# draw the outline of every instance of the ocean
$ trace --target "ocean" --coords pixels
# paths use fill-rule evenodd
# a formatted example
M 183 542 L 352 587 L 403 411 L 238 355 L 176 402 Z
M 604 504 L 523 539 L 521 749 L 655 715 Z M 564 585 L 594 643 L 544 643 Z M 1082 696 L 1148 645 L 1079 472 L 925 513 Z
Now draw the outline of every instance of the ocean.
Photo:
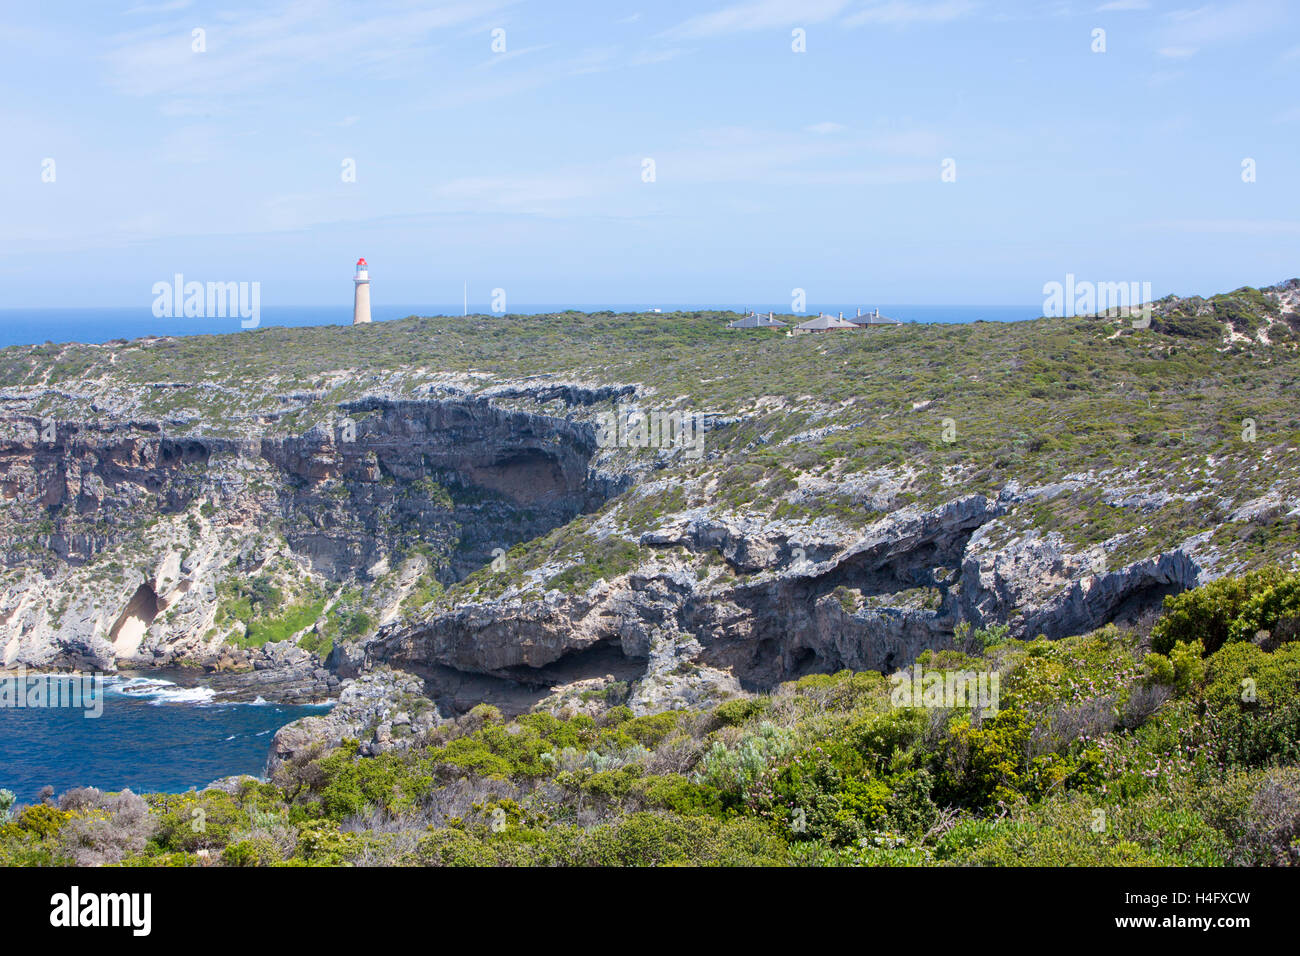
M 240 318 L 160 318 L 153 316 L 151 305 L 126 308 L 0 308 L 0 346 L 76 342 L 97 344 L 116 339 L 130 339 L 148 335 L 179 335 L 218 334 L 241 331 Z M 1032 305 L 953 306 L 935 305 L 879 305 L 882 314 L 905 322 L 936 323 L 987 321 L 1021 321 L 1036 318 L 1043 312 L 1040 303 Z M 694 310 L 789 312 L 789 303 L 780 304 L 751 303 L 657 304 L 538 304 L 510 305 L 512 314 L 539 314 L 574 309 L 589 312 L 606 310 L 643 312 L 658 308 L 663 311 Z M 263 306 L 258 327 L 350 324 L 352 315 L 350 302 L 337 306 Z M 371 311 L 375 321 L 385 321 L 415 315 L 461 315 L 462 303 L 449 304 L 374 304 Z M 808 318 L 822 311 L 832 314 L 856 315 L 857 305 L 809 305 Z M 470 313 L 490 314 L 489 306 L 470 304 Z
M 223 703 L 214 690 L 186 675 L 152 671 L 148 676 L 121 674 L 103 678 L 102 713 L 96 718 L 80 707 L 0 707 L 0 788 L 12 791 L 19 802 L 32 802 L 42 787 L 52 786 L 57 794 L 78 786 L 93 786 L 105 791 L 163 792 L 180 793 L 232 774 L 262 775 L 273 735 L 278 728 L 303 716 L 328 712 L 328 706 L 287 706 L 262 703 Z

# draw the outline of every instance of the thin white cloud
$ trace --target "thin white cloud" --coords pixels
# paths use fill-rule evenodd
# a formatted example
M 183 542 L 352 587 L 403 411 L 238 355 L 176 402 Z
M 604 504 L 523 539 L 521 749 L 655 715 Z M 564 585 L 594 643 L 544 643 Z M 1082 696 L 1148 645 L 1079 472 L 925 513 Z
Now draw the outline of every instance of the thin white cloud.
M 725 128 L 700 133 L 691 147 L 655 155 L 659 180 L 695 184 L 730 183 L 744 182 L 772 186 L 805 185 L 861 185 L 935 178 L 942 137 L 931 130 L 873 131 L 852 137 L 817 138 L 742 128 Z
M 1111 0 L 1111 2 L 1104 3 L 1096 8 L 1096 12 L 1137 11 L 1151 9 L 1148 0 Z
M 522 176 L 468 177 L 454 180 L 434 189 L 436 198 L 463 203 L 478 210 L 514 210 L 537 209 L 555 204 L 567 204 L 578 200 L 595 196 L 599 190 L 597 180 L 585 172 L 561 172 Z
M 736 4 L 709 13 L 692 17 L 664 32 L 664 36 L 682 39 L 698 39 L 735 33 L 820 23 L 840 14 L 848 4 L 846 0 L 756 0 L 752 2 Z
M 601 47 L 586 49 L 564 62 L 562 66 L 568 73 L 577 75 L 601 72 L 611 69 L 618 65 L 621 47 L 616 46 Z
M 886 185 L 936 180 L 943 141 L 938 133 L 922 129 L 886 130 L 829 138 L 735 127 L 697 131 L 688 145 L 653 152 L 657 178 L 652 184 L 641 181 L 643 156 L 626 156 L 523 174 L 486 175 L 454 179 L 432 190 L 439 213 L 507 213 L 569 218 L 608 214 L 624 217 L 658 214 L 670 193 L 685 188 L 722 184 L 770 187 L 819 187 Z M 659 184 L 671 184 L 668 193 Z
M 851 27 L 866 25 L 904 25 L 920 23 L 945 23 L 966 16 L 975 10 L 976 4 L 970 0 L 940 0 L 936 2 L 913 2 L 909 0 L 891 0 L 884 3 L 875 3 L 846 17 L 843 23 Z
M 827 135 L 842 131 L 847 128 L 843 125 L 829 120 L 805 126 L 804 131 L 820 135 Z
M 1206 48 L 1240 41 L 1273 31 L 1286 23 L 1287 9 L 1276 0 L 1236 0 L 1236 2 L 1209 4 L 1196 8 L 1173 11 L 1166 16 L 1166 24 L 1159 33 L 1157 52 L 1166 58 L 1187 58 Z
M 464 83 L 440 85 L 436 87 L 420 108 L 436 110 L 455 109 L 517 95 L 538 88 L 555 79 L 554 70 L 536 69 L 527 72 L 497 76 L 491 73 L 477 74 L 495 78 L 473 85 Z
M 441 30 L 478 21 L 483 15 L 508 5 L 512 0 L 446 0 L 417 8 L 403 3 L 373 3 L 358 17 L 355 9 L 336 0 L 305 0 L 281 5 L 273 10 L 215 16 L 204 25 L 206 52 L 193 52 L 190 27 L 154 26 L 116 37 L 104 58 L 111 86 L 132 95 L 213 96 L 253 92 L 282 84 L 287 79 L 329 73 L 337 75 L 379 71 L 402 62 L 413 64 L 427 62 Z

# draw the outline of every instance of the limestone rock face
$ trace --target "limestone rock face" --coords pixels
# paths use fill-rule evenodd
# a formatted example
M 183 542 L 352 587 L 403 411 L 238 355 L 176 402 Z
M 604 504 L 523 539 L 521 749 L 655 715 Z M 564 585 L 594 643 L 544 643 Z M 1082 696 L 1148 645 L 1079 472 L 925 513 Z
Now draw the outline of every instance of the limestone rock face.
M 268 659 L 286 667 L 284 679 L 265 683 L 295 700 L 311 685 L 329 686 L 300 672 L 300 664 L 232 648 L 216 617 L 221 587 L 275 569 L 336 594 L 346 581 L 382 577 L 396 557 L 417 548 L 446 584 L 491 561 L 494 551 L 538 536 L 616 494 L 631 480 L 627 474 L 595 469 L 595 430 L 586 422 L 499 407 L 486 399 L 463 396 L 400 400 L 376 396 L 340 405 L 334 422 L 319 423 L 302 433 L 249 440 L 173 434 L 175 423 L 130 420 L 52 421 L 28 415 L 11 415 L 0 441 L 0 568 L 7 576 L 0 598 L 0 663 L 3 667 L 113 669 L 198 664 L 211 670 L 266 669 Z M 603 393 L 573 385 L 550 395 L 580 403 L 597 400 Z M 517 663 L 529 667 L 537 655 L 520 651 Z
M 339 677 L 322 664 L 315 654 L 289 642 L 274 642 L 251 650 L 235 649 L 222 658 L 224 666 L 208 675 L 205 681 L 222 695 L 222 700 L 252 701 L 258 698 L 288 704 L 306 704 L 324 701 L 338 693 L 341 686 Z
M 590 409 L 637 397 L 633 385 L 524 380 L 477 391 L 446 381 L 400 397 L 380 392 L 333 407 L 331 419 L 306 427 L 215 438 L 191 421 L 137 421 L 126 415 L 50 423 L 32 414 L 10 414 L 0 444 L 0 574 L 0 652 L 3 666 L 96 669 L 199 665 L 228 696 L 302 702 L 338 697 L 333 713 L 298 722 L 277 734 L 272 770 L 320 743 L 355 738 L 367 754 L 403 746 L 434 724 L 485 701 L 513 713 L 535 706 L 588 713 L 622 703 L 639 713 L 705 704 L 810 673 L 850 668 L 893 672 L 927 649 L 951 647 L 958 626 L 1008 625 L 1014 637 L 1060 637 L 1151 611 L 1162 597 L 1222 573 L 1209 532 L 1129 559 L 1131 539 L 1075 545 L 1023 523 L 1023 509 L 1097 485 L 1090 476 L 1065 476 L 1050 485 L 1027 488 L 1012 480 L 994 497 L 959 492 L 935 508 L 903 504 L 906 475 L 883 470 L 839 480 L 812 476 L 789 491 L 794 500 L 847 494 L 863 512 L 857 525 L 828 516 L 794 521 L 736 512 L 714 499 L 668 509 L 632 532 L 607 510 L 587 528 L 592 543 L 612 537 L 637 554 L 632 566 L 579 589 L 561 592 L 550 584 L 583 553 L 526 572 L 499 595 L 440 609 L 427 595 L 461 580 L 509 549 L 590 514 L 630 488 L 652 486 L 663 456 L 638 459 L 599 447 Z M 238 583 L 269 574 L 277 581 L 307 581 L 325 598 L 318 617 L 284 639 L 253 648 L 218 610 Z M 1114 506 L 1143 511 L 1174 503 L 1172 494 L 1129 483 L 1100 489 Z M 327 616 L 357 588 L 369 588 L 368 617 L 346 635 Z M 1268 515 L 1290 506 L 1280 490 L 1237 510 Z M 314 650 L 328 633 L 334 649 L 324 661 Z M 715 419 L 712 428 L 743 427 L 745 419 Z M 287 409 L 314 397 L 286 395 Z
M 557 685 L 563 672 L 575 680 L 591 680 L 614 654 L 634 669 L 632 705 L 637 711 L 716 699 L 744 690 L 764 689 L 802 674 L 850 668 L 889 672 L 909 664 L 921 651 L 952 646 L 956 625 L 1011 624 L 1013 635 L 1059 637 L 1092 629 L 1124 614 L 1157 607 L 1163 595 L 1197 584 L 1204 572 L 1189 551 L 1178 550 L 1099 572 L 1099 552 L 1072 553 L 1057 537 L 1028 536 L 1004 546 L 992 533 L 1009 503 L 976 495 L 961 497 L 929 512 L 906 508 L 886 516 L 856 535 L 835 538 L 780 524 L 713 521 L 697 514 L 641 539 L 652 546 L 718 552 L 743 577 L 728 586 L 703 584 L 687 570 L 641 569 L 577 595 L 552 594 L 540 601 L 505 600 L 459 607 L 418 621 L 394 622 L 353 652 L 358 670 L 378 662 L 414 669 L 444 668 L 504 681 Z
M 1206 579 L 1205 568 L 1197 561 L 1194 538 L 1187 546 L 1109 570 L 1104 546 L 1076 553 L 1066 548 L 1058 534 L 1028 534 L 1009 542 L 999 542 L 983 528 L 972 537 L 962 568 L 963 590 L 960 610 L 963 617 L 976 626 L 1006 622 L 1013 637 L 1032 638 L 1042 634 L 1052 639 L 1084 632 L 1123 616 L 1158 607 L 1164 596 L 1195 586 Z
M 346 738 L 358 741 L 361 753 L 371 755 L 406 747 L 444 719 L 426 695 L 423 682 L 417 676 L 387 668 L 378 668 L 372 672 L 346 682 L 340 692 L 336 706 L 326 715 L 303 718 L 280 729 L 273 738 L 267 769 L 269 776 L 286 763 L 338 745 Z

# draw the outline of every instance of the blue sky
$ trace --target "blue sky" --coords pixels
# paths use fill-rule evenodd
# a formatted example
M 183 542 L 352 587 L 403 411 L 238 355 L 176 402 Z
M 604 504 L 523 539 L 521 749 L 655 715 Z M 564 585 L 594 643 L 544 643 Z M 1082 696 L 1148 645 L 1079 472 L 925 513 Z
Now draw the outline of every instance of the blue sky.
M 1300 5 L 1274 0 L 1219 2 L 1000 3 L 953 0 L 761 0 L 754 2 L 324 2 L 8 2 L 0 10 L 0 306 L 149 306 L 157 280 L 260 281 L 263 305 L 349 303 L 354 259 L 368 257 L 376 303 L 459 302 L 463 281 L 478 302 L 500 286 L 514 303 L 782 302 L 804 287 L 808 302 L 1038 303 L 1044 283 L 1065 278 L 1150 282 L 1155 293 L 1208 293 L 1300 275 Z M 941 181 L 942 161 L 955 160 L 956 182 Z M 1242 182 L 1244 159 L 1256 161 L 1256 182 Z M 806 31 L 806 53 L 792 50 L 794 29 Z M 1093 53 L 1093 30 L 1105 29 L 1105 53 Z M 356 182 L 343 182 L 344 161 L 356 161 Z M 54 159 L 54 182 L 41 181 L 44 160 Z M 493 52 L 493 30 L 504 31 L 505 52 Z M 642 181 L 645 159 L 655 161 L 655 181 Z

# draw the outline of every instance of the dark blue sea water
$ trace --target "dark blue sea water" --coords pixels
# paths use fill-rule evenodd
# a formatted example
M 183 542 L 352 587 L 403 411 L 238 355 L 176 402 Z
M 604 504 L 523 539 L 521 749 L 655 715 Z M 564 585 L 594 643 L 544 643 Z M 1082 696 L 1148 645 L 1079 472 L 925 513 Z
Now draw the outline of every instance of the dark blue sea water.
M 153 674 L 142 676 L 123 675 L 104 678 L 103 709 L 99 717 L 86 717 L 84 708 L 62 707 L 23 708 L 0 706 L 0 787 L 12 791 L 20 802 L 31 802 L 43 786 L 53 786 L 57 794 L 78 786 L 93 786 L 108 792 L 128 788 L 136 792 L 183 792 L 232 774 L 262 775 L 274 731 L 299 717 L 327 712 L 328 707 L 283 706 L 259 703 L 225 703 L 210 689 L 183 675 Z
M 49 342 L 101 343 L 120 338 L 131 339 L 146 335 L 218 334 L 241 331 L 240 318 L 157 318 L 149 306 L 125 308 L 0 309 L 0 347 Z M 1043 312 L 1040 305 L 951 306 L 933 305 L 880 305 L 881 314 L 907 322 L 1021 321 L 1036 318 Z M 749 303 L 635 304 L 582 304 L 510 305 L 510 311 L 519 314 L 553 313 L 569 308 L 592 311 L 705 310 L 789 312 L 788 304 Z M 350 302 L 339 306 L 268 306 L 261 308 L 260 327 L 350 324 L 352 315 Z M 463 304 L 373 305 L 373 320 L 383 321 L 415 315 L 460 315 L 464 310 Z M 811 304 L 808 309 L 809 319 L 821 311 L 849 316 L 856 314 L 857 305 Z M 489 313 L 488 305 L 469 304 L 470 313 Z

